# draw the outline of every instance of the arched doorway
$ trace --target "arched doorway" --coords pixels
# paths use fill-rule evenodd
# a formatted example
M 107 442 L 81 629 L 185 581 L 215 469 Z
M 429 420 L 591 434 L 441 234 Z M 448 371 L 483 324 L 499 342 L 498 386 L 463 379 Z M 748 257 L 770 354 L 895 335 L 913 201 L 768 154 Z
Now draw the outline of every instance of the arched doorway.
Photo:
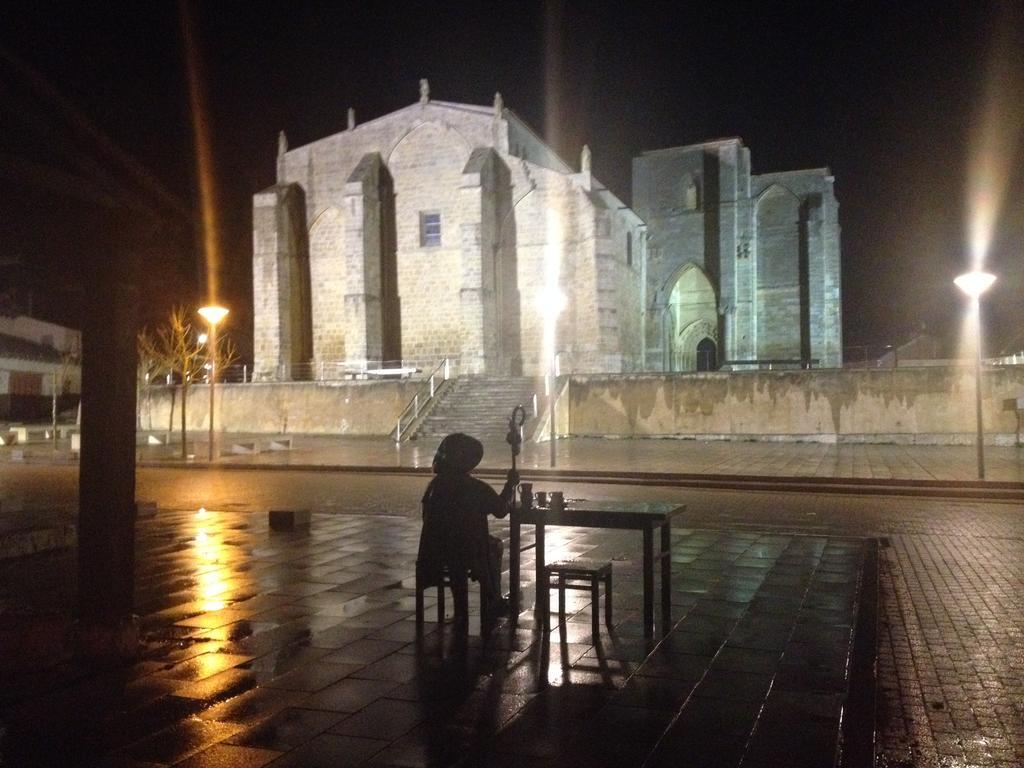
M 697 344 L 696 353 L 696 368 L 698 372 L 717 370 L 717 348 L 715 343 L 711 338 L 705 337 Z
M 706 338 L 715 346 L 717 358 L 718 320 L 717 299 L 715 291 L 708 277 L 698 265 L 691 263 L 681 267 L 669 281 L 668 301 L 665 306 L 665 357 L 667 370 L 675 372 L 686 372 L 699 370 L 697 356 L 698 344 Z

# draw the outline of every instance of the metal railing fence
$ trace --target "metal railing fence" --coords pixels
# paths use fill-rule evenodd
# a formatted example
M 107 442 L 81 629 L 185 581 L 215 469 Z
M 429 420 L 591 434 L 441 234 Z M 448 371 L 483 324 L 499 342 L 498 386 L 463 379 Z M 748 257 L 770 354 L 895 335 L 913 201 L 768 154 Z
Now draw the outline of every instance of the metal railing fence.
M 424 383 L 397 418 L 394 438 L 396 443 L 400 443 L 422 411 L 432 403 L 441 390 L 441 386 L 451 378 L 451 366 L 449 358 L 444 358 L 431 372 Z

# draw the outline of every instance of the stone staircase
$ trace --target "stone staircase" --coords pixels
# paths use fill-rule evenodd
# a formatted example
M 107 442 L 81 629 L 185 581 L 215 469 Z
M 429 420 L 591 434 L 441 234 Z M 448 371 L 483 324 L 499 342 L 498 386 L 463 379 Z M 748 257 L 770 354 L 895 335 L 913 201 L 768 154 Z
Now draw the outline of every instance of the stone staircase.
M 436 441 L 453 432 L 464 432 L 486 443 L 505 440 L 508 429 L 508 420 L 514 407 L 519 403 L 524 407 L 528 421 L 532 418 L 532 399 L 535 392 L 543 396 L 543 379 L 502 377 L 467 376 L 458 378 L 419 426 L 414 439 L 430 441 Z

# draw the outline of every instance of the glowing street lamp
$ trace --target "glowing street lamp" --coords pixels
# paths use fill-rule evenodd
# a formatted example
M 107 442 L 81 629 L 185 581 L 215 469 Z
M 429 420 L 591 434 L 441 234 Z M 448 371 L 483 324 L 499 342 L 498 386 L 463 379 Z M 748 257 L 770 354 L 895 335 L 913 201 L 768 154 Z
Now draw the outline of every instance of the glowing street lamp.
M 199 314 L 206 320 L 210 327 L 209 336 L 208 354 L 210 375 L 209 435 L 209 450 L 208 459 L 211 464 L 214 459 L 214 405 L 216 370 L 217 337 L 216 332 L 217 326 L 230 311 L 226 308 L 215 305 L 200 307 Z
M 959 276 L 954 281 L 955 285 L 971 299 L 973 316 L 976 330 L 976 347 L 975 368 L 976 390 L 976 434 L 978 479 L 985 479 L 983 429 L 982 404 L 981 366 L 982 346 L 980 304 L 980 296 L 991 287 L 996 280 L 996 275 L 976 270 Z

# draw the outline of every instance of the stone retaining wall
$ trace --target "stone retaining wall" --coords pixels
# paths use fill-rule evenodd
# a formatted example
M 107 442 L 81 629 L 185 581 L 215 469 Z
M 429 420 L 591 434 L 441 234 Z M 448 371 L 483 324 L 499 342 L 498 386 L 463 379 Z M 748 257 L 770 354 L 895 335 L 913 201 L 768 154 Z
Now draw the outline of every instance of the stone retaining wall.
M 385 435 L 394 429 L 396 419 L 421 386 L 421 381 L 360 381 L 324 384 L 311 382 L 264 384 L 217 384 L 215 395 L 217 400 L 215 428 L 219 431 L 246 433 L 294 434 Z M 178 388 L 154 387 L 139 393 L 140 429 L 176 431 L 180 426 L 180 396 Z M 208 429 L 209 389 L 204 385 L 190 386 L 186 406 L 188 429 Z
M 574 436 L 627 437 L 661 437 L 750 440 L 806 440 L 824 442 L 884 442 L 934 444 L 971 444 L 975 436 L 974 373 L 970 366 L 856 370 L 830 370 L 692 374 L 574 375 L 559 400 L 559 433 Z M 393 429 L 397 416 L 420 388 L 418 381 L 364 381 L 339 383 L 218 384 L 217 429 L 231 432 L 277 434 L 325 434 L 385 436 Z M 1017 438 L 1017 414 L 1004 408 L 1005 400 L 1024 396 L 1024 366 L 994 367 L 984 372 L 983 409 L 986 436 L 989 443 L 1013 444 Z M 177 430 L 181 397 L 162 386 L 139 393 L 140 427 L 146 430 Z M 189 430 L 208 429 L 209 388 L 197 385 L 190 388 L 187 407 Z
M 658 375 L 572 376 L 569 392 L 569 434 L 576 436 L 645 437 L 687 437 L 707 439 L 807 440 L 826 442 L 883 442 L 937 444 L 972 444 L 975 435 L 974 378 L 973 367 L 955 367 L 876 370 L 832 370 Z M 1012 444 L 1017 438 L 1017 414 L 1004 409 L 1004 400 L 1024 396 L 1024 365 L 990 368 L 983 373 L 983 414 L 987 443 Z

